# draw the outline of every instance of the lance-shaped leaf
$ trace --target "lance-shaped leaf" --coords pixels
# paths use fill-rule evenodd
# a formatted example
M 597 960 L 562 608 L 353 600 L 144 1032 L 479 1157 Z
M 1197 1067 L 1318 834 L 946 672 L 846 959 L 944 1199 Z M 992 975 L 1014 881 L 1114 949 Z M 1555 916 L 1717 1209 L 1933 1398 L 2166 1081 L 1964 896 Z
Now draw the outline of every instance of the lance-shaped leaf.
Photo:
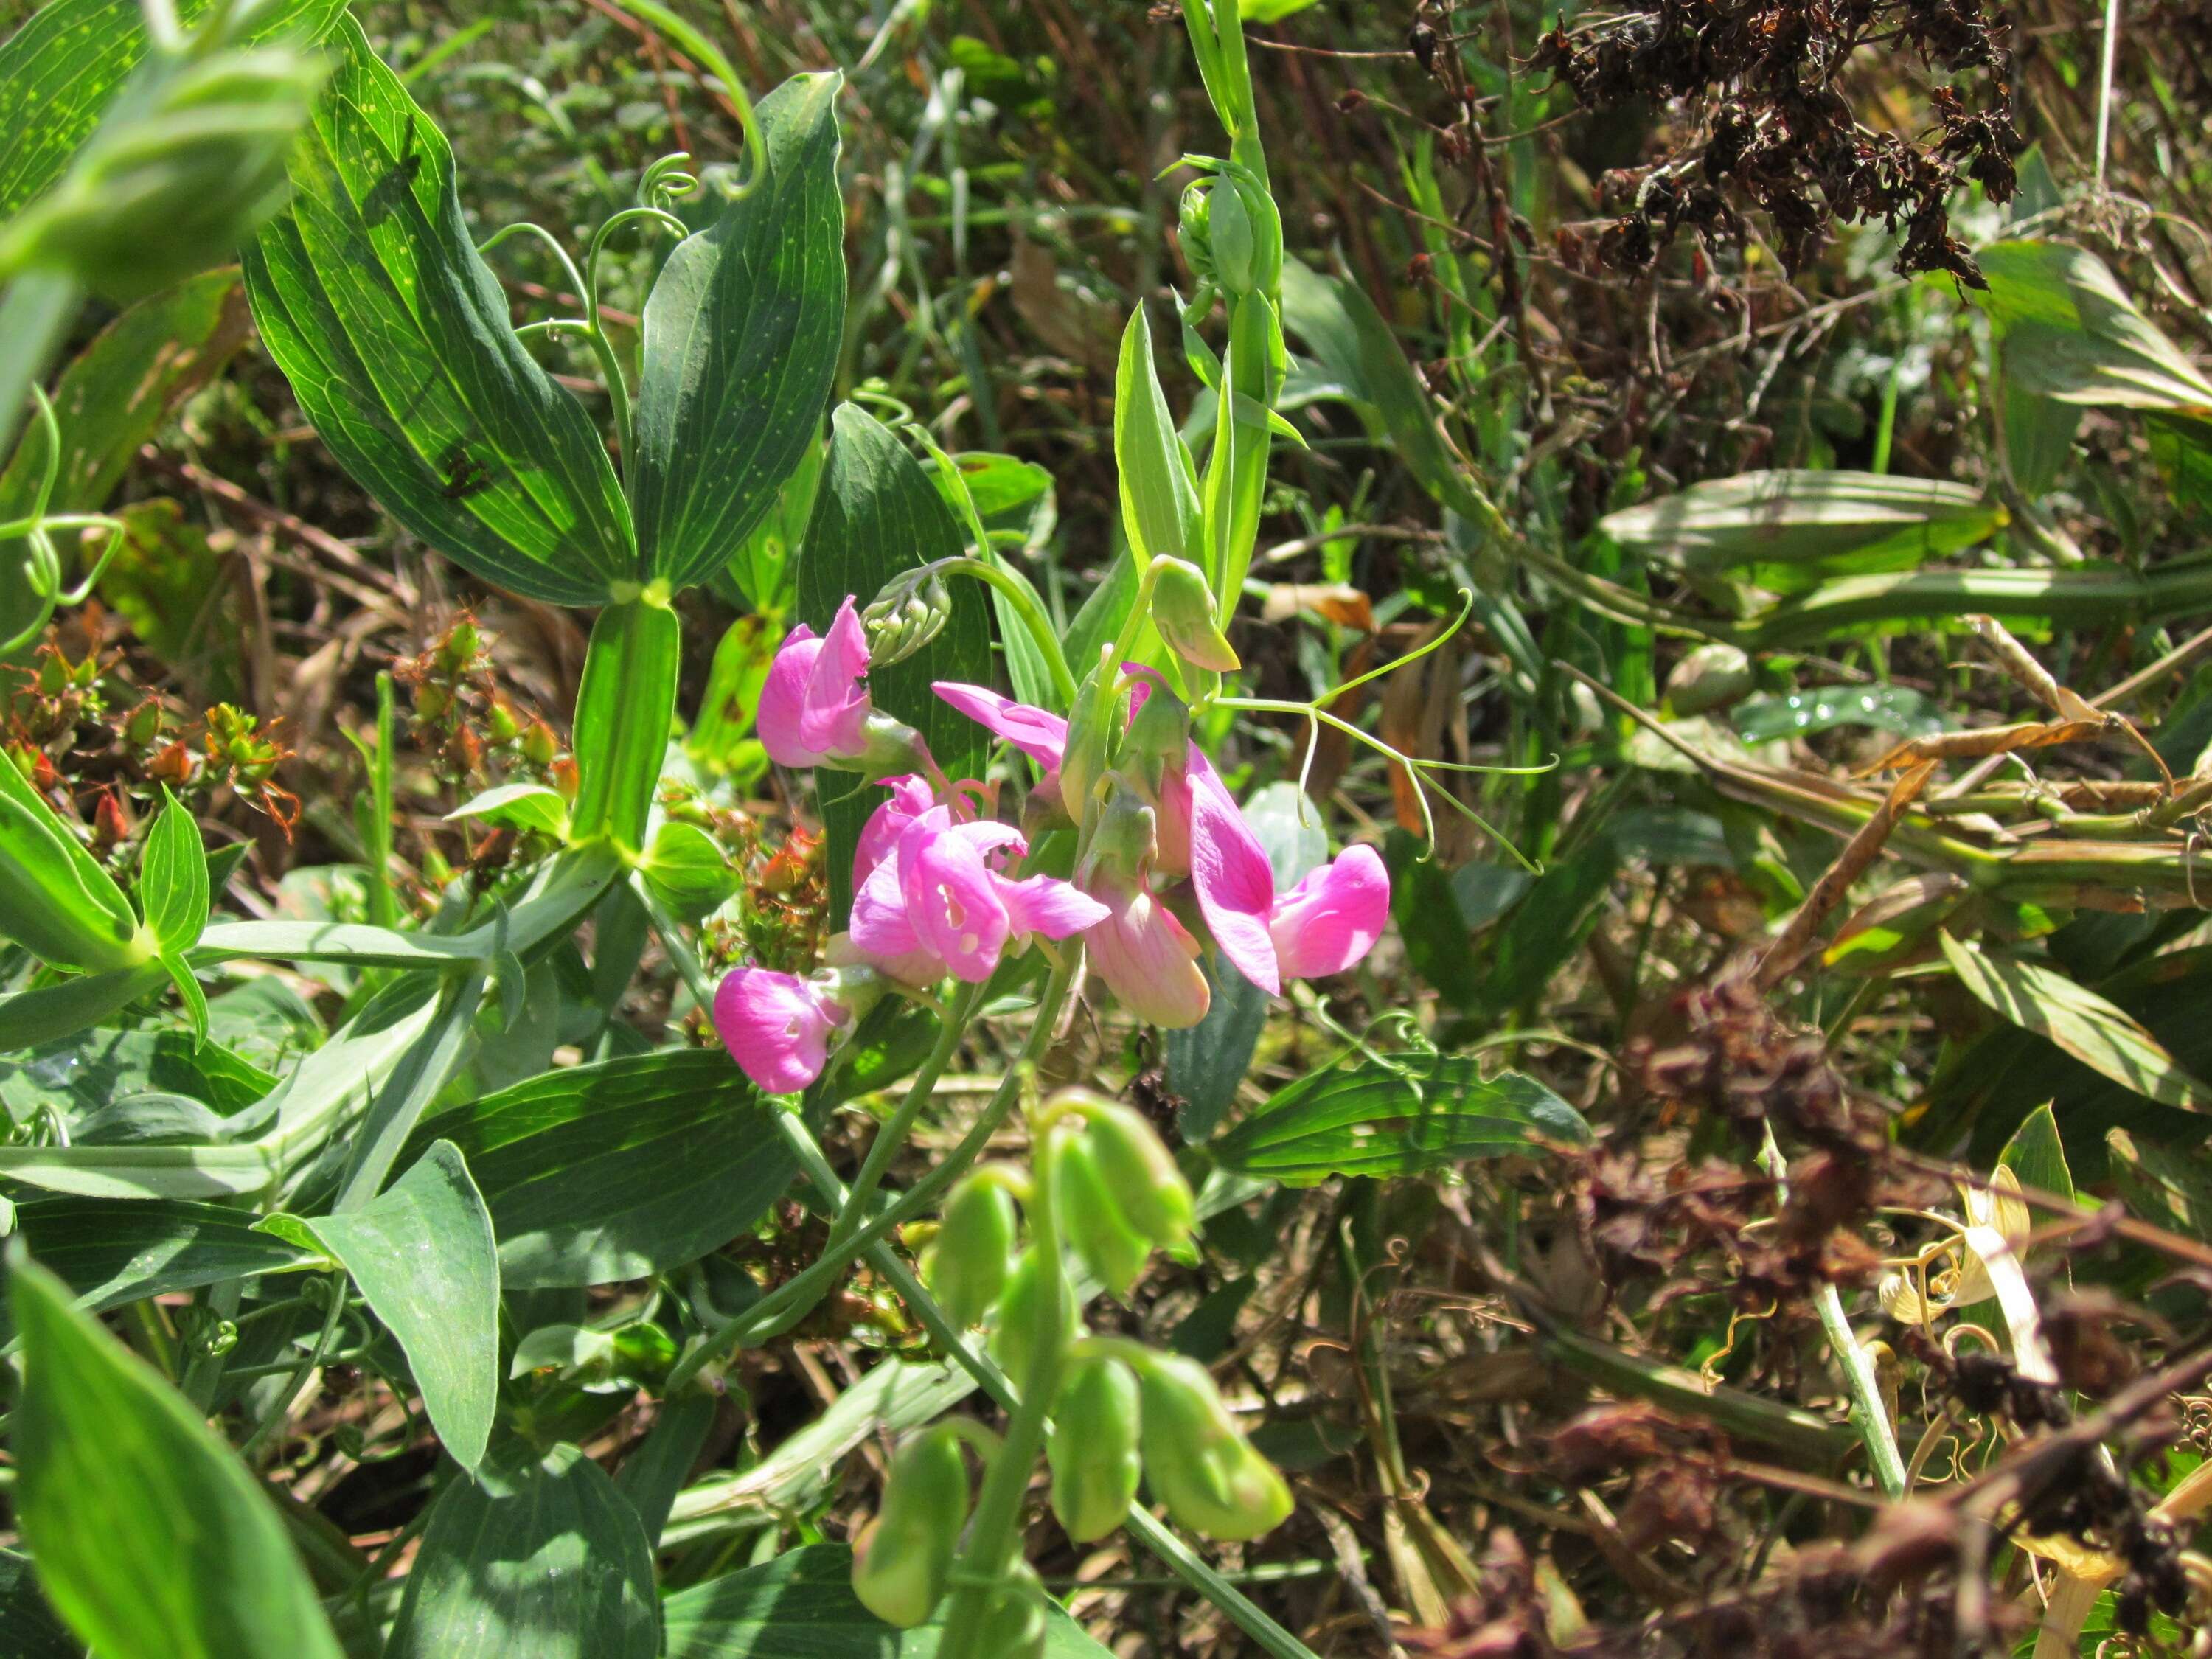
M 701 581 L 725 565 L 774 506 L 818 431 L 841 349 L 846 289 L 835 106 L 842 77 L 832 73 L 795 76 L 757 106 L 767 171 L 708 228 L 682 242 L 665 264 L 644 309 L 634 494 L 647 571 L 679 589 Z
M 1340 1174 L 1377 1176 L 1417 1174 L 1470 1158 L 1534 1150 L 1544 1140 L 1579 1143 L 1589 1139 L 1589 1126 L 1574 1109 L 1533 1079 L 1510 1072 L 1485 1079 L 1473 1058 L 1407 1054 L 1352 1063 L 1310 1075 L 1286 1087 L 1212 1145 L 1211 1151 L 1224 1170 L 1305 1185 Z
M 25 1377 L 12 1419 L 11 1445 L 19 1474 L 14 1504 L 48 1597 L 81 1637 L 112 1659 L 241 1659 L 249 1655 L 339 1659 L 341 1651 L 273 1504 L 190 1403 L 70 1303 L 68 1289 L 41 1268 L 25 1263 L 12 1274 L 10 1304 L 23 1346 Z
M 1609 538 L 1647 557 L 1705 575 L 1728 570 L 1777 592 L 1796 592 L 1829 576 L 1909 569 L 1986 538 L 2004 521 L 2003 510 L 1971 487 L 1943 481 L 1844 471 L 1782 469 L 1753 471 L 1697 484 L 1672 495 L 1607 515 L 1600 526 Z
M 9 757 L 0 757 L 0 938 L 12 939 L 48 963 L 97 972 L 128 969 L 144 961 L 154 948 L 125 895 Z
M 340 1215 L 308 1218 L 283 1215 L 269 1217 L 259 1228 L 280 1239 L 319 1253 L 343 1266 L 369 1307 L 398 1341 L 423 1396 L 425 1408 L 445 1447 L 465 1468 L 482 1462 L 494 1418 L 499 1380 L 498 1332 L 499 1273 L 489 1215 L 458 1148 L 437 1141 L 391 1188 L 362 1207 Z
M 2054 242 L 2019 240 L 1997 243 L 1976 255 L 1990 285 L 1981 301 L 2002 335 L 2008 386 L 2065 403 L 2212 417 L 2212 382 L 2139 311 L 2102 261 L 2081 248 Z
M 348 471 L 415 534 L 485 580 L 552 604 L 593 604 L 641 574 L 629 516 L 604 444 L 582 406 L 533 361 L 510 325 L 506 296 L 472 243 L 456 191 L 451 148 L 349 18 L 334 34 L 335 72 L 292 161 L 293 208 L 264 228 L 245 261 L 254 314 L 265 343 L 326 445 Z
M 165 805 L 148 832 L 142 856 L 139 896 L 148 927 L 165 953 L 187 949 L 197 942 L 208 920 L 211 899 L 208 863 L 200 832 L 192 814 L 164 789 Z

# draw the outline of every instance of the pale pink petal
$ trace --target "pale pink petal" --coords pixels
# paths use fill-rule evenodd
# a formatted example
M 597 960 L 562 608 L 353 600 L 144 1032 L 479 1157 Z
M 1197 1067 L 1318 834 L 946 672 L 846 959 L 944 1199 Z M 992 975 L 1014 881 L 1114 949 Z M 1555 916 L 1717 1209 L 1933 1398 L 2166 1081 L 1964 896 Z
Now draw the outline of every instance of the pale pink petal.
M 791 975 L 758 968 L 739 968 L 727 974 L 717 989 L 713 1012 L 714 1024 L 726 1048 L 745 1074 L 766 1093 L 784 1094 L 803 1090 L 819 1076 L 826 1063 L 829 1036 L 848 1016 L 820 988 Z
M 850 595 L 844 600 L 819 651 L 812 661 L 799 714 L 799 737 L 805 746 L 824 756 L 851 757 L 860 756 L 866 749 L 865 723 L 871 705 L 864 681 L 869 661 L 865 632 Z
M 1217 944 L 1252 983 L 1272 995 L 1280 991 L 1280 975 L 1267 923 L 1274 906 L 1273 877 L 1267 856 L 1211 765 L 1194 748 L 1189 757 L 1190 810 L 1189 848 L 1190 873 L 1200 908 Z
M 1000 866 L 1006 861 L 1000 854 L 1010 852 L 1014 858 L 1027 854 L 1028 839 L 1018 828 L 990 819 L 950 824 L 945 832 L 959 838 L 984 857 L 988 865 Z
M 826 757 L 805 744 L 801 731 L 805 691 L 816 660 L 823 648 L 823 642 L 803 623 L 792 629 L 779 647 L 762 690 L 755 725 L 764 748 L 776 764 L 794 768 L 812 767 Z
M 1085 941 L 1092 968 L 1134 1016 L 1150 1024 L 1169 1029 L 1189 1028 L 1205 1018 L 1211 992 L 1198 963 L 1198 944 L 1170 911 L 1146 891 L 1101 880 L 1096 890 L 1109 914 L 1085 933 Z
M 1332 863 L 1308 873 L 1274 908 L 1268 927 L 1285 978 L 1318 978 L 1340 973 L 1362 958 L 1375 945 L 1389 917 L 1390 883 L 1382 859 L 1372 847 L 1359 843 L 1347 848 Z
M 1033 706 L 1017 702 L 986 688 L 966 683 L 933 683 L 933 690 L 938 696 L 1047 769 L 1058 769 L 1066 744 L 1067 722 L 1064 718 Z
M 925 945 L 913 926 L 911 909 L 903 894 L 898 850 L 896 847 L 868 875 L 855 894 L 848 928 L 849 943 L 862 958 L 902 983 L 917 986 L 933 984 L 948 971 L 942 958 Z
M 861 831 L 855 849 L 854 889 L 865 885 L 871 872 L 891 853 L 908 825 L 937 804 L 931 787 L 920 776 L 906 775 L 882 780 L 891 793 L 890 798 L 876 808 Z
M 954 975 L 973 983 L 989 979 L 1012 929 L 1006 909 L 997 893 L 998 884 L 974 837 L 959 832 L 987 828 L 978 824 L 946 828 L 937 822 L 944 809 L 934 809 L 908 830 L 896 852 L 901 890 L 914 933 L 923 947 L 942 957 Z
M 1054 939 L 1063 939 L 1107 918 L 1108 907 L 1068 882 L 1043 874 L 1017 881 L 1000 878 L 997 891 L 1016 934 L 1039 933 Z

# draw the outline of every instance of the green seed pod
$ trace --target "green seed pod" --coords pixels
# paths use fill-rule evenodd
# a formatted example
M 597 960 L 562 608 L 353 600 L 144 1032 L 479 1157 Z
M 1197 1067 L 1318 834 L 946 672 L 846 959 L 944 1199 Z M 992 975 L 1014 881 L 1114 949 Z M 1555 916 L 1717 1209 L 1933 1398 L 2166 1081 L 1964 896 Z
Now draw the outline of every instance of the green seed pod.
M 990 1338 L 990 1349 L 1004 1370 L 1018 1384 L 1030 1376 L 1035 1359 L 1035 1335 L 1044 1280 L 1043 1265 L 1034 1247 L 1024 1249 L 1017 1258 L 998 1304 L 998 1323 Z
M 1243 198 L 1232 181 L 1224 177 L 1217 179 L 1209 195 L 1212 254 L 1218 279 L 1224 291 L 1237 296 L 1254 293 L 1257 278 L 1257 242 L 1255 228 Z
M 1124 1302 L 1151 1255 L 1151 1243 L 1128 1224 L 1100 1171 L 1095 1152 L 1088 1137 L 1072 1137 L 1059 1146 L 1054 1158 L 1061 1222 L 1069 1243 L 1109 1293 Z
M 1200 668 L 1224 673 L 1237 671 L 1242 664 L 1215 619 L 1214 599 L 1203 574 L 1194 565 L 1180 558 L 1162 556 L 1153 562 L 1152 620 L 1163 640 L 1183 659 Z
M 1045 1593 L 1035 1571 L 1024 1563 L 1017 1566 L 1003 1583 L 992 1590 L 983 1614 L 977 1626 L 975 1651 L 975 1659 L 1042 1659 L 1048 1634 Z
M 1182 1356 L 1161 1354 L 1152 1357 L 1141 1374 L 1142 1458 L 1149 1486 L 1178 1524 L 1220 1540 L 1255 1539 L 1279 1523 L 1292 1509 L 1291 1495 L 1279 1472 L 1251 1446 L 1231 1417 L 1205 1367 Z
M 1012 1199 L 997 1182 L 972 1176 L 957 1186 L 945 1204 L 927 1274 L 929 1287 L 954 1323 L 963 1328 L 978 1324 L 1006 1289 L 1016 1238 L 1017 1218 Z
M 1744 696 L 1753 687 L 1755 675 L 1748 656 L 1740 648 L 1723 643 L 1711 643 L 1691 651 L 1674 666 L 1667 681 L 1665 694 L 1668 703 L 1676 714 L 1691 715 L 1731 703 Z
M 968 1511 L 969 1489 L 957 1434 L 942 1424 L 908 1440 L 895 1456 L 886 1480 L 881 1511 L 856 1542 L 852 1578 L 854 1593 L 870 1611 L 892 1626 L 908 1629 L 924 1622 L 944 1595 Z
M 1055 1401 L 1054 1430 L 1048 1446 L 1053 1510 L 1071 1538 L 1079 1542 L 1096 1541 L 1121 1526 L 1137 1492 L 1139 1478 L 1140 1389 L 1127 1364 L 1109 1357 L 1078 1360 Z
M 1188 1237 L 1195 1224 L 1195 1206 L 1192 1191 L 1154 1129 L 1139 1115 L 1126 1107 L 1095 1098 L 1084 1108 L 1099 1171 L 1119 1210 L 1134 1231 L 1156 1244 L 1171 1247 Z
M 121 889 L 77 841 L 17 766 L 0 766 L 0 936 L 12 939 L 49 964 L 97 972 L 129 969 L 149 959 L 154 946 Z

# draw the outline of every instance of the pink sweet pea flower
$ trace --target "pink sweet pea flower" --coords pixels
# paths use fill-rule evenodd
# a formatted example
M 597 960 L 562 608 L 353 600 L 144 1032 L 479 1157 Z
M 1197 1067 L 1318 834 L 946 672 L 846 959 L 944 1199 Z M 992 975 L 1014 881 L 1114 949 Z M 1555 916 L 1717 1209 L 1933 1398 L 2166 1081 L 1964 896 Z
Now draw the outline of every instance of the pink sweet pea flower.
M 1389 880 L 1381 857 L 1370 845 L 1356 844 L 1346 848 L 1334 861 L 1310 872 L 1272 907 L 1267 927 L 1279 970 L 1285 978 L 1322 978 L 1340 973 L 1364 957 L 1376 942 L 1389 916 Z
M 934 695 L 1038 763 L 1048 774 L 1055 772 L 1062 761 L 1069 725 L 1066 719 L 1045 710 L 1016 702 L 986 688 L 965 683 L 933 683 Z
M 718 988 L 712 1012 L 716 1029 L 730 1054 L 750 1079 L 766 1093 L 793 1093 L 811 1085 L 825 1067 L 830 1033 L 849 1021 L 850 1012 L 834 1000 L 826 986 L 769 969 L 747 966 L 730 971 Z
M 882 781 L 890 792 L 890 798 L 878 805 L 865 824 L 856 843 L 854 883 L 856 891 L 866 884 L 871 873 L 891 854 L 908 826 L 938 804 L 932 787 L 919 775 L 907 775 Z
M 1092 875 L 1091 887 L 1109 913 L 1085 934 L 1091 965 L 1123 1004 L 1140 1019 L 1167 1030 L 1192 1027 L 1203 1020 L 1210 1003 L 1210 988 L 1198 964 L 1199 946 L 1188 932 L 1142 884 L 1115 877 L 1102 869 Z
M 805 624 L 793 628 L 779 649 L 762 691 L 756 725 L 763 746 L 775 763 L 793 768 L 817 766 L 827 761 L 858 759 L 866 750 L 866 724 L 871 706 L 864 681 L 870 659 L 865 633 L 852 597 L 846 597 L 826 637 L 817 638 Z

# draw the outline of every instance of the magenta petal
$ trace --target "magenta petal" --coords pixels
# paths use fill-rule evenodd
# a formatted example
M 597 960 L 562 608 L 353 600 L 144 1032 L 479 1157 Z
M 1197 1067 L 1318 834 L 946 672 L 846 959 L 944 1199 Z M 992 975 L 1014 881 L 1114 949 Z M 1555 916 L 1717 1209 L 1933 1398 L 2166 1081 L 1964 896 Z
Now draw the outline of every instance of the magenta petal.
M 922 945 L 943 958 L 951 972 L 965 981 L 981 982 L 991 977 L 1011 933 L 1011 923 L 977 837 L 962 832 L 1006 827 L 976 824 L 945 828 L 938 823 L 939 811 L 932 811 L 908 830 L 897 852 L 901 890 L 914 931 Z
M 1269 927 L 1282 975 L 1286 978 L 1318 978 L 1342 972 L 1365 956 L 1379 938 L 1389 916 L 1390 886 L 1384 864 L 1374 848 L 1361 844 L 1348 848 L 1332 863 L 1310 872 L 1275 906 Z
M 938 803 L 928 783 L 919 776 L 907 775 L 882 780 L 891 793 L 890 798 L 877 807 L 861 830 L 855 849 L 854 890 L 865 885 L 870 875 L 890 854 L 908 825 Z
M 1018 881 L 1000 879 L 997 890 L 1015 933 L 1039 933 L 1054 939 L 1064 939 L 1103 921 L 1109 915 L 1108 907 L 1068 882 L 1043 874 Z
M 941 699 L 1047 769 L 1059 767 L 1066 744 L 1067 723 L 1062 717 L 1030 705 L 1017 702 L 984 687 L 961 683 L 933 683 L 933 690 Z
M 802 734 L 802 715 L 808 681 L 824 644 L 805 624 L 793 628 L 779 647 L 762 690 L 755 725 L 764 748 L 775 763 L 796 769 L 817 765 L 825 756 L 805 744 Z
M 825 1067 L 830 1034 L 846 1019 L 846 1012 L 815 986 L 788 975 L 757 968 L 740 968 L 727 974 L 715 993 L 713 1021 L 727 1049 L 746 1075 L 764 1091 L 774 1094 L 793 1093 L 811 1085 Z
M 910 986 L 928 986 L 943 978 L 947 970 L 943 959 L 924 945 L 913 927 L 910 908 L 903 894 L 898 853 L 896 848 L 880 861 L 860 884 L 854 900 L 848 935 L 851 945 L 866 960 L 892 978 Z
M 1109 915 L 1084 935 L 1091 966 L 1130 1012 L 1146 1022 L 1167 1029 L 1183 1029 L 1200 1023 L 1209 1006 L 1210 990 L 1197 962 L 1198 946 L 1186 928 L 1146 890 L 1102 884 L 1097 890 Z
M 856 757 L 866 750 L 865 722 L 871 706 L 864 681 L 869 661 L 866 635 L 851 596 L 846 597 L 817 654 L 813 659 L 799 713 L 799 738 L 806 746 L 826 757 Z
M 1200 910 L 1219 948 L 1254 985 L 1273 995 L 1280 991 L 1280 975 L 1267 923 L 1274 907 L 1273 872 L 1266 854 L 1210 763 L 1194 749 L 1190 757 L 1189 872 Z

